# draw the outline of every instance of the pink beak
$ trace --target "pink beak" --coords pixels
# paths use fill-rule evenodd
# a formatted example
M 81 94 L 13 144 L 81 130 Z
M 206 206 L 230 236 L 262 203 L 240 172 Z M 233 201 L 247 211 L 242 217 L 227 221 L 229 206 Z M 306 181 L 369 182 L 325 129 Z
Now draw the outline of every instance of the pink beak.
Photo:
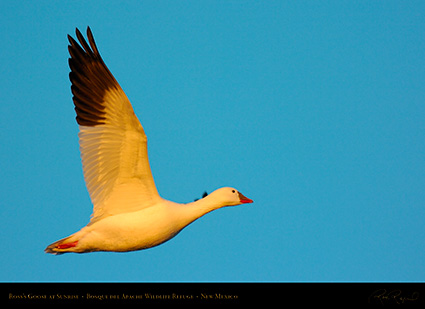
M 244 204 L 245 203 L 253 203 L 253 200 L 250 199 L 246 197 L 242 194 L 239 191 L 239 194 L 240 202 Z

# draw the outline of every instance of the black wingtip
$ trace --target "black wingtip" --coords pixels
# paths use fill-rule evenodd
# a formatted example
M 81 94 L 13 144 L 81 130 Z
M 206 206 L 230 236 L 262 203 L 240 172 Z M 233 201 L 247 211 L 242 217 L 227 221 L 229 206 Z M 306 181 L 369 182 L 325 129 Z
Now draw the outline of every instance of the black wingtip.
M 206 197 L 207 195 L 208 197 L 208 194 L 205 190 L 203 194 L 202 193 L 202 198 L 201 199 Z M 196 199 L 193 201 L 197 201 L 200 199 Z
M 106 66 L 101 57 L 95 44 L 93 34 L 88 26 L 87 31 L 88 43 L 78 28 L 75 29 L 77 41 L 68 34 L 68 39 L 70 43 L 68 47 L 70 56 L 69 63 L 71 71 L 69 75 L 72 84 L 71 89 L 73 95 L 73 99 L 77 116 L 77 124 L 85 126 L 93 126 L 100 125 L 105 123 L 105 103 L 103 99 L 105 94 L 108 89 L 117 88 L 118 84 L 112 74 Z

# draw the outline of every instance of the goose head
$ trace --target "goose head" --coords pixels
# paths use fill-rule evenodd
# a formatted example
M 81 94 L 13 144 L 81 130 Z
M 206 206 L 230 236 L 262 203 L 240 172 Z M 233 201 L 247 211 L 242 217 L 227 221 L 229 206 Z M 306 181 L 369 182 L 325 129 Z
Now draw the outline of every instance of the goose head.
M 213 199 L 219 204 L 223 206 L 234 206 L 242 204 L 251 203 L 254 201 L 246 197 L 236 189 L 229 187 L 225 187 L 216 190 L 209 195 L 207 196 Z

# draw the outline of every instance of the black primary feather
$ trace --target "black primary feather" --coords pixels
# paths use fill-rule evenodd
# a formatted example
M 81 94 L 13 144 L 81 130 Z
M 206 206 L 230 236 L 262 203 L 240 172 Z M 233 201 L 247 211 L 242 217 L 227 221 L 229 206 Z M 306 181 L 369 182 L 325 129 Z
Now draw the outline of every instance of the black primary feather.
M 206 198 L 204 197 L 208 196 L 208 193 L 205 191 L 202 196 L 202 198 Z M 196 199 L 193 201 L 197 201 L 200 199 Z

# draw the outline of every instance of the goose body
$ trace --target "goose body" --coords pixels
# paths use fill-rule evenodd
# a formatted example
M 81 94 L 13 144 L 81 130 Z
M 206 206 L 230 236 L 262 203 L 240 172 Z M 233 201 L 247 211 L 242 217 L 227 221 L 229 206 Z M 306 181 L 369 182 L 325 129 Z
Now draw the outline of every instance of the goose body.
M 68 48 L 71 56 L 69 60 L 71 87 L 79 128 L 79 141 L 85 181 L 93 204 L 93 213 L 89 224 L 74 234 L 53 243 L 46 248 L 45 252 L 55 254 L 71 252 L 80 253 L 98 251 L 124 252 L 145 249 L 159 245 L 175 236 L 186 226 L 207 213 L 219 208 L 253 202 L 235 189 L 228 187 L 221 188 L 192 203 L 184 204 L 175 203 L 161 198 L 154 183 L 148 159 L 146 135 L 127 97 L 103 61 L 96 46 L 91 30 L 87 28 L 88 44 L 78 29 L 75 30 L 80 45 L 72 37 L 68 36 L 70 44 Z

